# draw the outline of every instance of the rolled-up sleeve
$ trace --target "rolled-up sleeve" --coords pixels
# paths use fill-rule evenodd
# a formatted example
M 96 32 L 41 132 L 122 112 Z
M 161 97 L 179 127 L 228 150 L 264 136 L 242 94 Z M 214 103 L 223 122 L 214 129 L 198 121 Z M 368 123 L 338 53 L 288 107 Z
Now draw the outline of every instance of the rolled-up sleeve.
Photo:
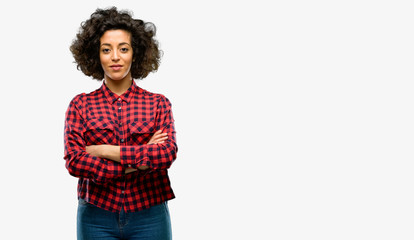
M 169 168 L 176 158 L 178 149 L 176 142 L 176 133 L 175 129 L 171 103 L 167 98 L 161 95 L 160 99 L 157 106 L 156 125 L 155 131 L 162 130 L 163 133 L 167 133 L 168 138 L 164 143 L 156 144 L 148 144 L 129 146 L 121 146 L 120 151 L 121 164 L 125 167 L 131 166 L 137 168 L 140 166 L 148 166 L 150 170 L 165 169 Z
M 65 120 L 64 141 L 64 158 L 66 161 L 66 167 L 70 175 L 80 178 L 86 178 L 90 179 L 98 184 L 102 184 L 109 181 L 114 178 L 123 176 L 124 168 L 119 163 L 96 157 L 89 154 L 85 151 L 85 141 L 83 137 L 85 130 L 84 118 L 82 116 L 82 103 L 81 99 L 83 95 L 81 93 L 71 101 L 66 112 Z

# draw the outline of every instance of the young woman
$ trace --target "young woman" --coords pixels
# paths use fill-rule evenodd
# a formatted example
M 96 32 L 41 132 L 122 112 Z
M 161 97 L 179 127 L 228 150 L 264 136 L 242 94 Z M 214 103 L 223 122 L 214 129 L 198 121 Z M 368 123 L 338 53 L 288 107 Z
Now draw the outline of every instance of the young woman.
M 66 114 L 64 139 L 66 167 L 71 175 L 79 178 L 77 191 L 79 199 L 77 221 L 77 235 L 79 239 L 171 239 L 171 227 L 167 201 L 175 197 L 171 188 L 167 170 L 176 158 L 177 149 L 174 123 L 170 102 L 165 96 L 149 92 L 137 86 L 134 80 L 145 78 L 149 73 L 158 70 L 160 54 L 155 36 L 155 26 L 138 19 L 133 19 L 130 13 L 118 10 L 114 7 L 106 10 L 97 9 L 88 20 L 82 23 L 80 30 L 70 48 L 79 69 L 86 75 L 104 82 L 100 88 L 90 93 L 76 95 L 70 103 Z

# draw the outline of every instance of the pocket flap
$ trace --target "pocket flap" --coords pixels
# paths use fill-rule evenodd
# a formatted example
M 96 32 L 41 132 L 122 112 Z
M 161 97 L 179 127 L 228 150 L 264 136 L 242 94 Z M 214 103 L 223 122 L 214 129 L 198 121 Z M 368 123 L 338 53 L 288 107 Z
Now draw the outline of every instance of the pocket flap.
M 131 122 L 129 126 L 131 134 L 132 133 L 151 133 L 155 132 L 154 123 L 155 122 L 149 121 L 142 121 L 138 122 Z
M 113 124 L 109 119 L 99 118 L 101 119 L 89 119 L 87 122 L 87 128 L 90 130 L 96 129 L 103 130 L 103 129 L 112 130 L 114 129 Z

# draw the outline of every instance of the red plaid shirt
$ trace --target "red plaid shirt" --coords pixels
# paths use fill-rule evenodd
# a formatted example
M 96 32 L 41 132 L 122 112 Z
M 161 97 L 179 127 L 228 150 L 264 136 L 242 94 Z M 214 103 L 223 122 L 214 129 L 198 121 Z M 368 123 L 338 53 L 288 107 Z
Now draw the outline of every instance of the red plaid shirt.
M 82 198 L 88 202 L 103 209 L 118 213 L 124 205 L 125 212 L 138 211 L 174 198 L 174 194 L 171 188 L 167 170 L 175 159 L 177 150 L 174 122 L 169 100 L 162 95 L 151 93 L 137 86 L 133 80 L 131 87 L 122 95 L 118 96 L 109 90 L 104 83 L 100 88 L 88 94 L 79 94 L 71 101 L 66 114 L 64 139 L 66 167 L 70 174 L 78 178 L 78 197 Z M 85 146 L 101 144 L 119 145 L 121 162 L 117 162 L 92 156 L 85 151 Z M 146 144 L 155 132 L 160 129 L 169 136 L 164 144 Z M 149 170 L 123 174 L 127 167 L 137 168 L 142 165 L 149 166 Z

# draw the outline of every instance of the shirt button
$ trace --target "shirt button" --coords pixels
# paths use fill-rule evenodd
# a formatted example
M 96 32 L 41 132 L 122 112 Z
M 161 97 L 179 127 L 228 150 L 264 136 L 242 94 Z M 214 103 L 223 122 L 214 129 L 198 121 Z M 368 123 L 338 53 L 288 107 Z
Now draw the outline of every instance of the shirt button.
M 131 167 L 131 164 L 128 164 L 128 167 Z
M 123 108 L 121 107 L 117 108 L 120 110 Z
M 120 126 L 122 126 L 122 123 L 119 123 Z
M 122 190 L 122 194 L 126 193 L 124 192 L 126 191 Z
M 119 140 L 123 143 L 124 141 L 124 139 Z
M 118 101 L 121 101 L 123 99 L 119 98 L 118 97 Z

